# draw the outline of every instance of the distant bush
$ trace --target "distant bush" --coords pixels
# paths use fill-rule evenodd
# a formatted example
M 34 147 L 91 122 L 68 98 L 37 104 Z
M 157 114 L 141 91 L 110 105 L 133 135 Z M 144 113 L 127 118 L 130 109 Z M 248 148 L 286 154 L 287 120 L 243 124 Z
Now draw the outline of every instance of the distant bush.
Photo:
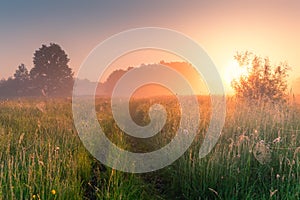
M 243 53 L 237 53 L 235 57 L 241 67 L 247 67 L 248 71 L 248 74 L 237 79 L 232 81 L 232 86 L 235 91 L 236 97 L 240 99 L 244 100 L 249 103 L 263 102 L 282 103 L 286 102 L 288 96 L 287 87 L 287 80 L 289 67 L 288 67 L 287 63 L 282 63 L 277 66 L 271 66 L 270 61 L 268 57 L 264 58 L 261 57 L 249 52 Z

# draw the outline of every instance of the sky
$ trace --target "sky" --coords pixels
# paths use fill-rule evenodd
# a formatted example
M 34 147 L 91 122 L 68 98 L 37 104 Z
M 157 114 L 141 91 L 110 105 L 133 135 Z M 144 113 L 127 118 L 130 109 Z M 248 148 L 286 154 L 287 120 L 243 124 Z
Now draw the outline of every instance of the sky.
M 292 68 L 289 79 L 290 83 L 300 83 L 300 60 L 299 56 L 300 42 L 300 1 L 279 0 L 249 1 L 236 1 L 232 0 L 224 1 L 200 1 L 162 0 L 142 1 L 138 0 L 118 1 L 113 0 L 107 1 L 68 1 L 64 0 L 58 1 L 1 1 L 0 6 L 0 78 L 6 78 L 12 76 L 18 65 L 24 63 L 30 70 L 33 66 L 32 61 L 33 54 L 42 44 L 57 43 L 66 51 L 70 59 L 70 66 L 76 74 L 83 61 L 98 44 L 109 37 L 122 31 L 134 28 L 154 26 L 176 30 L 195 40 L 204 49 L 214 62 L 223 78 L 232 67 L 232 60 L 237 51 L 251 51 L 261 56 L 268 56 L 273 64 L 277 64 L 282 61 L 287 61 Z M 136 65 L 137 63 L 128 61 L 127 65 Z M 156 56 L 154 60 L 158 62 L 161 58 Z M 294 84 L 293 89 L 298 87 L 300 92 L 300 87 Z

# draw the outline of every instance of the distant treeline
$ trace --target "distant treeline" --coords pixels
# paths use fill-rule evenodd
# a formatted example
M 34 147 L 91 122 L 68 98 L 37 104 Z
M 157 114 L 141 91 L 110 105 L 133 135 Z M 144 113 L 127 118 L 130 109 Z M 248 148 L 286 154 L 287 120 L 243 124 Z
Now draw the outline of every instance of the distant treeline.
M 51 42 L 49 46 L 43 45 L 42 47 L 35 51 L 33 59 L 33 68 L 29 71 L 23 63 L 19 65 L 12 77 L 0 81 L 0 98 L 36 97 L 67 97 L 71 96 L 75 79 L 74 80 L 72 69 L 68 66 L 69 60 L 68 56 L 62 48 L 57 44 Z M 96 91 L 96 95 L 110 97 L 115 86 L 119 79 L 126 73 L 134 67 L 129 67 L 126 69 L 115 69 L 104 82 L 96 83 L 98 86 Z M 200 78 L 195 75 L 193 67 L 189 63 L 183 62 L 171 62 L 167 63 L 162 60 L 159 64 L 167 66 L 179 72 L 189 80 L 199 80 Z M 139 96 L 157 96 L 169 94 L 165 88 L 154 86 L 143 87 L 143 91 L 138 93 Z M 77 80 L 80 84 L 79 95 L 91 95 L 94 91 L 94 87 L 95 82 L 91 82 L 90 80 Z M 158 71 L 158 64 L 153 64 L 145 65 L 143 64 L 138 67 L 139 71 L 147 71 L 143 69 L 151 68 L 153 70 Z M 192 82 L 191 85 L 202 87 L 203 83 Z M 160 74 L 162 76 L 166 75 Z
M 48 46 L 44 45 L 36 51 L 35 51 L 33 59 L 33 67 L 29 72 L 24 64 L 19 65 L 14 74 L 14 75 L 6 80 L 4 79 L 0 81 L 0 97 L 3 98 L 39 96 L 54 97 L 63 97 L 70 96 L 74 82 L 72 69 L 68 65 L 69 59 L 67 55 L 58 44 L 52 43 Z
M 87 80 L 77 80 L 78 84 L 77 87 L 79 87 L 77 91 L 79 91 L 78 95 L 90 95 L 94 93 L 94 85 L 97 84 L 96 96 L 107 97 L 111 97 L 112 93 L 115 88 L 117 83 L 124 74 L 133 69 L 139 70 L 138 71 L 140 78 L 144 76 L 153 76 L 153 74 L 159 74 L 163 78 L 167 80 L 168 78 L 168 74 L 162 74 L 159 69 L 161 64 L 171 68 L 186 78 L 190 83 L 195 92 L 199 95 L 202 94 L 207 94 L 205 84 L 199 75 L 192 66 L 192 65 L 186 62 L 166 62 L 162 61 L 157 64 L 143 64 L 137 67 L 129 67 L 126 69 L 117 69 L 112 72 L 107 78 L 104 82 L 97 83 Z M 146 84 L 136 90 L 132 97 L 146 97 L 165 96 L 172 95 L 171 91 L 167 90 L 164 86 L 160 86 L 156 84 Z M 152 75 L 148 73 L 150 68 L 153 72 Z

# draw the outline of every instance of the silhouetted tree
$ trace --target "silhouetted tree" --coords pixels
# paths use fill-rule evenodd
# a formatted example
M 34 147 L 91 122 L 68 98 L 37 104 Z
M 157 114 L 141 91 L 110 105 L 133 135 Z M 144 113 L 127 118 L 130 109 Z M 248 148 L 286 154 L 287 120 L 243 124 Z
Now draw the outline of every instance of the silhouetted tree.
M 103 93 L 104 92 L 107 95 L 111 96 L 112 93 L 114 88 L 115 88 L 116 83 L 118 82 L 120 78 L 130 70 L 134 68 L 132 67 L 128 67 L 127 70 L 119 69 L 112 72 L 104 83 L 103 85 L 104 89 Z
M 12 85 L 15 87 L 10 89 L 17 91 L 16 92 L 17 96 L 24 96 L 28 95 L 29 88 L 29 79 L 30 81 L 29 73 L 25 65 L 24 64 L 20 64 L 22 65 L 19 65 L 17 70 L 16 70 L 14 74 L 14 78 L 13 80 L 14 84 Z
M 14 97 L 18 96 L 17 89 L 16 90 L 17 86 L 15 80 L 11 77 L 10 77 L 6 80 L 1 80 L 0 87 L 0 98 L 3 98 Z
M 6 80 L 4 79 L 0 81 L 0 96 L 1 98 L 16 97 L 27 95 L 28 89 L 29 78 L 29 74 L 27 69 L 24 64 L 20 64 L 15 72 L 15 73 L 13 77 L 10 77 Z
M 248 67 L 248 73 L 246 76 L 242 76 L 238 79 L 232 81 L 232 86 L 235 91 L 237 97 L 244 100 L 248 102 L 252 102 L 256 103 L 257 101 L 277 103 L 281 103 L 286 102 L 287 96 L 287 80 L 289 67 L 286 63 L 282 63 L 276 67 L 270 65 L 269 58 L 263 58 L 248 52 L 243 53 L 237 53 L 235 58 L 239 63 L 240 67 Z
M 29 74 L 27 69 L 25 65 L 24 64 L 20 64 L 22 65 L 19 65 L 17 70 L 15 71 L 14 75 L 14 79 L 20 81 L 20 82 L 24 82 L 28 80 L 29 78 Z
M 45 96 L 68 96 L 71 94 L 73 83 L 73 74 L 71 69 L 68 65 L 69 59 L 65 52 L 59 45 L 51 42 L 49 46 L 44 45 L 34 53 L 34 57 L 33 60 L 34 66 L 30 72 L 30 76 L 32 84 L 34 90 L 38 91 L 38 94 L 41 94 Z

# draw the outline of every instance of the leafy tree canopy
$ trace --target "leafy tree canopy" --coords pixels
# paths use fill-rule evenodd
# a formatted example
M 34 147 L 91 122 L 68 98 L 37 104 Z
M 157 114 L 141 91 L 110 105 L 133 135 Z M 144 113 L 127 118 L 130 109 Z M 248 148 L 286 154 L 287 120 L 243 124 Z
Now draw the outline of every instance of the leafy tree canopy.
M 259 101 L 263 102 L 282 103 L 286 102 L 288 95 L 287 88 L 288 86 L 287 81 L 289 66 L 285 63 L 281 63 L 276 66 L 271 66 L 270 62 L 269 57 L 263 58 L 254 54 L 250 52 L 245 52 L 243 53 L 237 53 L 235 57 L 241 67 L 247 67 L 248 71 L 248 74 L 237 79 L 232 81 L 232 86 L 235 91 L 237 97 L 248 102 L 253 102 L 255 103 Z
M 34 66 L 30 72 L 30 76 L 33 84 L 43 95 L 48 96 L 59 96 L 64 95 L 62 96 L 68 95 L 71 91 L 73 83 L 73 74 L 71 69 L 68 65 L 69 59 L 65 52 L 59 45 L 51 42 L 49 46 L 44 45 L 34 53 L 34 57 L 33 60 Z

